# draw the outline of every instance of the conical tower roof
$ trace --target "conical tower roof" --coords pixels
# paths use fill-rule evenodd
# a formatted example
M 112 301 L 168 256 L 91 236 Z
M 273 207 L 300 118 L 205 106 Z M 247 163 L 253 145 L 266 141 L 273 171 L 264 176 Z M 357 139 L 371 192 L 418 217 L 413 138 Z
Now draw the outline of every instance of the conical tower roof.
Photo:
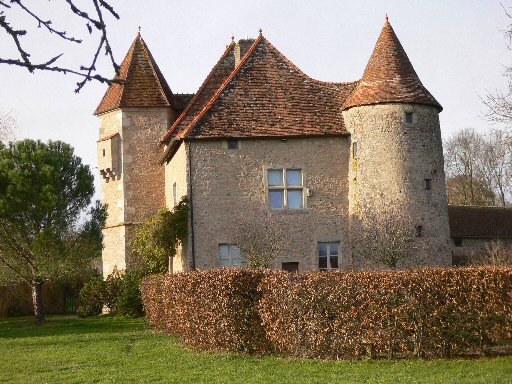
M 115 79 L 124 81 L 121 83 L 114 83 L 110 85 L 94 114 L 97 115 L 115 109 L 125 107 L 153 107 L 172 106 L 172 94 L 171 90 L 153 58 L 146 44 L 139 33 L 138 33 L 120 67 L 119 73 Z
M 363 75 L 355 89 L 343 104 L 343 110 L 358 106 L 394 102 L 415 103 L 435 106 L 440 112 L 443 108 L 422 84 L 386 16 L 386 21 Z

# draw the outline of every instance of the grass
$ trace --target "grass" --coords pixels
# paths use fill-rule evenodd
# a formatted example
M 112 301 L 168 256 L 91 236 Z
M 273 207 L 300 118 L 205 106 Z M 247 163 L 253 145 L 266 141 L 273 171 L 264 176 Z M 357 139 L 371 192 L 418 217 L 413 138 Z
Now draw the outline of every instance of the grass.
M 180 346 L 174 338 L 154 332 L 147 328 L 144 319 L 109 317 L 87 319 L 59 316 L 50 317 L 43 326 L 35 327 L 31 318 L 14 318 L 0 321 L 0 383 L 214 383 L 444 383 L 512 383 L 512 357 L 485 358 L 477 360 L 345 361 L 336 362 L 311 360 L 284 359 L 277 357 L 251 357 L 234 354 L 200 354 Z

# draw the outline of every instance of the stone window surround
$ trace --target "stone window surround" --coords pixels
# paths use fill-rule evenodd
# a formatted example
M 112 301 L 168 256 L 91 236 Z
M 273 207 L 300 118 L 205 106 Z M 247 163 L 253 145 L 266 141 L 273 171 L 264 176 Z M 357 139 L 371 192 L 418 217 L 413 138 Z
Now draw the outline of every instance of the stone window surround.
M 265 206 L 273 212 L 305 212 L 307 209 L 307 198 L 309 193 L 309 189 L 306 184 L 307 176 L 304 165 L 291 164 L 289 163 L 287 164 L 278 164 L 266 166 L 263 167 L 263 180 L 265 193 L 264 194 L 264 200 Z M 283 208 L 270 208 L 269 189 L 272 189 L 274 187 L 269 187 L 268 182 L 268 170 L 300 170 L 302 174 L 302 188 L 290 188 L 293 189 L 302 189 L 302 208 L 294 209 L 289 209 L 286 203 L 286 199 L 284 198 Z M 287 189 L 286 184 L 285 184 L 282 189 Z

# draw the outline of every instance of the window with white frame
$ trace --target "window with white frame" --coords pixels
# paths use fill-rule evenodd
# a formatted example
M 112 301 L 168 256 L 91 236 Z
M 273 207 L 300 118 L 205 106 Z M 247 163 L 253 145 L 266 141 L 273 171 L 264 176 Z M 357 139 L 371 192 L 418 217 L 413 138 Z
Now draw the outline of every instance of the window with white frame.
M 340 242 L 318 242 L 318 261 L 319 269 L 323 271 L 329 271 L 334 269 L 338 269 L 339 265 L 339 256 Z
M 219 244 L 218 247 L 219 253 L 220 267 L 231 267 L 229 266 L 242 267 L 242 261 L 240 249 L 236 246 L 231 244 Z
M 301 169 L 269 169 L 267 172 L 268 198 L 270 209 L 303 209 L 304 205 L 303 198 L 303 174 Z

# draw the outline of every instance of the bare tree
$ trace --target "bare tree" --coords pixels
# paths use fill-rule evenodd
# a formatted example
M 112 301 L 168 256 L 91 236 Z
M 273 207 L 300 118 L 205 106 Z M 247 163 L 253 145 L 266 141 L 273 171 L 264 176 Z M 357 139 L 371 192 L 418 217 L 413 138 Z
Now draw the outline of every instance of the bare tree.
M 447 191 L 450 204 L 488 206 L 493 206 L 497 205 L 506 206 L 512 190 L 512 144 L 504 130 L 496 129 L 485 135 L 468 128 L 455 133 L 444 143 L 445 155 L 445 164 L 447 179 Z
M 485 137 L 481 161 L 481 172 L 483 176 L 490 184 L 498 197 L 498 204 L 502 206 L 507 206 L 507 198 L 512 191 L 512 144 L 503 130 L 495 129 Z
M 476 178 L 469 179 L 466 175 L 457 175 L 446 179 L 446 186 L 448 203 L 452 205 L 459 205 L 490 206 L 495 206 L 496 197 L 495 193 L 490 189 L 489 189 L 485 183 Z
M 41 2 L 37 4 L 23 0 L 0 0 L 0 28 L 10 40 L 17 55 L 13 57 L 0 57 L 0 63 L 25 68 L 30 72 L 38 70 L 56 72 L 66 74 L 73 74 L 82 79 L 78 81 L 75 92 L 79 92 L 88 81 L 94 80 L 111 84 L 111 80 L 97 73 L 96 65 L 101 52 L 103 51 L 111 63 L 116 73 L 120 70 L 115 60 L 107 34 L 107 26 L 104 15 L 104 11 L 119 20 L 119 16 L 111 5 L 109 0 L 89 0 L 88 9 L 86 3 L 82 2 L 77 7 L 76 0 L 64 0 L 64 4 L 46 3 Z M 47 58 L 35 61 L 26 47 L 25 40 L 27 36 L 37 35 L 41 39 L 41 33 L 47 34 L 44 38 L 52 36 L 71 44 L 81 44 L 83 39 L 68 34 L 64 28 L 55 26 L 51 16 L 43 15 L 42 3 L 49 7 L 54 7 L 51 12 L 55 13 L 55 9 L 67 8 L 68 12 L 67 18 L 58 21 L 70 27 L 74 21 L 83 23 L 85 33 L 91 35 L 97 31 L 99 36 L 96 49 L 93 54 L 90 64 L 73 67 L 61 66 L 57 64 L 63 53 L 51 52 Z M 33 21 L 32 25 L 22 26 L 14 24 L 13 20 L 20 19 L 22 14 Z
M 6 143 L 10 141 L 14 140 L 15 136 L 14 137 L 15 125 L 15 120 L 11 112 L 0 112 L 0 143 Z
M 489 263 L 494 266 L 499 266 L 512 265 L 512 247 L 508 246 L 501 240 L 497 239 L 486 243 L 485 246 L 486 253 Z
M 398 209 L 394 208 L 392 204 L 380 206 L 388 208 L 378 209 L 371 207 L 364 209 L 358 221 L 355 221 L 351 230 L 354 253 L 356 258 L 361 258 L 371 263 L 393 269 L 395 269 L 400 266 L 406 266 L 416 248 L 414 237 L 421 235 L 422 227 L 415 227 L 408 218 L 403 215 Z
M 482 265 L 488 265 L 496 267 L 503 266 L 512 266 L 512 245 L 506 243 L 500 239 L 494 239 L 485 243 L 483 252 L 472 252 L 471 256 L 469 259 L 471 265 L 481 266 Z
M 492 122 L 505 124 L 510 127 L 512 122 L 512 66 L 506 66 L 503 75 L 507 80 L 507 86 L 505 90 L 497 90 L 493 93 L 489 93 L 484 97 L 480 98 L 487 109 L 483 116 Z M 509 23 L 504 34 L 508 42 L 508 48 L 512 50 L 512 23 Z M 506 16 L 510 19 L 512 19 L 512 13 L 500 2 Z
M 483 137 L 473 129 L 468 128 L 457 132 L 450 137 L 444 144 L 445 156 L 445 164 L 447 179 L 452 179 L 457 178 L 460 184 L 464 186 L 464 194 L 467 198 L 469 205 L 494 205 L 494 200 L 489 204 L 485 201 L 479 201 L 479 196 L 478 185 L 487 190 L 492 190 L 487 180 L 481 179 L 479 172 L 479 160 L 481 159 L 482 145 Z
M 266 215 L 260 218 L 249 221 L 245 221 L 242 225 L 238 226 L 234 236 L 235 243 L 240 250 L 243 261 L 251 268 L 269 268 L 272 262 L 286 247 L 286 240 L 280 227 L 275 218 L 270 215 Z

